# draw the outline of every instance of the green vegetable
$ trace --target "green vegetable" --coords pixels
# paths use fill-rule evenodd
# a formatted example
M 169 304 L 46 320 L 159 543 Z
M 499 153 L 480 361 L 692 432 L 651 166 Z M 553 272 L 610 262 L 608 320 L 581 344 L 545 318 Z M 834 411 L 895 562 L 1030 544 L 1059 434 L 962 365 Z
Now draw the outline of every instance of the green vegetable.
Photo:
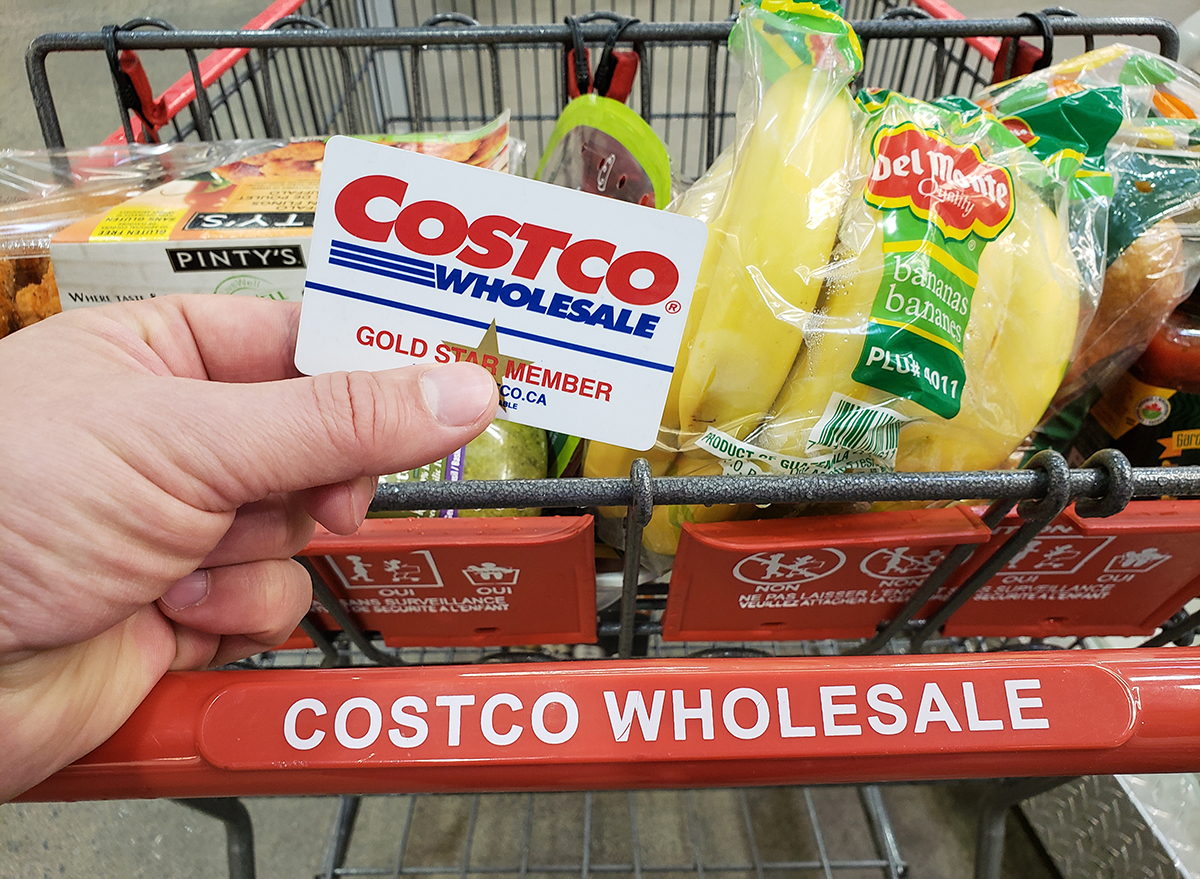
M 455 472 L 461 467 L 459 479 L 472 480 L 532 479 L 547 478 L 549 465 L 547 433 L 542 429 L 496 419 L 463 450 L 461 465 L 452 456 L 408 471 L 382 476 L 379 482 L 436 481 L 454 477 Z M 464 509 L 456 512 L 458 517 L 500 517 L 541 515 L 540 508 L 523 509 Z M 432 510 L 371 513 L 372 517 L 437 517 L 441 512 Z
M 523 479 L 546 478 L 548 470 L 548 445 L 546 432 L 542 429 L 500 420 L 491 423 L 482 434 L 466 446 L 464 480 L 495 479 Z M 491 517 L 540 515 L 540 509 L 493 509 L 459 510 L 459 516 Z

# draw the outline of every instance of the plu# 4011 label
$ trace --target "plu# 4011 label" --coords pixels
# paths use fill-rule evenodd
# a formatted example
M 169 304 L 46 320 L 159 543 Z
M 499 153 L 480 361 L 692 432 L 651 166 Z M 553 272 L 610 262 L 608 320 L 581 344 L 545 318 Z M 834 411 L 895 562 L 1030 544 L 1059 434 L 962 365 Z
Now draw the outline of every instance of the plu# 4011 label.
M 960 409 L 965 377 L 963 347 L 983 249 L 1009 225 L 1014 211 L 1011 174 L 1005 168 L 985 161 L 975 144 L 957 145 L 937 132 L 906 122 L 881 128 L 872 141 L 872 167 L 864 194 L 865 201 L 879 212 L 883 242 L 883 279 L 873 304 L 860 358 L 852 375 L 856 381 L 914 401 L 943 418 L 953 418 Z

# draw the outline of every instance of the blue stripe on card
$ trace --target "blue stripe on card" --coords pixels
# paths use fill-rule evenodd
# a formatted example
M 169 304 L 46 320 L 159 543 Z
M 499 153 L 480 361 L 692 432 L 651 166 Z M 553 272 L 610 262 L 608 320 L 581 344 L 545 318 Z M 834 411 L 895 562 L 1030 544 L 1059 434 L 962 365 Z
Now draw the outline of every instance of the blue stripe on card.
M 367 247 L 347 241 L 331 240 L 331 249 L 343 251 L 342 255 L 349 259 L 358 256 L 371 257 L 382 261 L 405 265 L 415 269 L 421 269 L 432 273 L 435 265 L 430 261 L 407 257 L 390 251 Z
M 349 262 L 331 255 L 328 261 L 329 265 L 343 267 L 394 279 L 429 287 L 436 287 L 436 281 L 433 275 L 416 274 L 411 270 L 377 268 L 360 262 Z

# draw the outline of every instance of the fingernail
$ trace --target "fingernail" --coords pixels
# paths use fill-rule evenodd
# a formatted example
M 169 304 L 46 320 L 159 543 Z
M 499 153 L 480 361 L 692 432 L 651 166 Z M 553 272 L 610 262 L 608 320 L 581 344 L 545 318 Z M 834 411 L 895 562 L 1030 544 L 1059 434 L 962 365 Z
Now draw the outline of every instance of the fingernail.
M 483 368 L 466 362 L 459 362 L 432 369 L 424 373 L 421 378 L 423 391 L 429 410 L 439 422 L 447 426 L 458 427 L 474 422 L 491 407 L 495 385 L 495 379 Z
M 364 520 L 370 504 L 374 497 L 378 483 L 377 479 L 372 477 L 355 480 L 351 483 L 350 492 L 351 516 L 360 526 Z
M 177 581 L 164 593 L 160 600 L 169 608 L 177 611 L 197 605 L 207 597 L 209 592 L 209 574 L 207 569 L 199 569 Z

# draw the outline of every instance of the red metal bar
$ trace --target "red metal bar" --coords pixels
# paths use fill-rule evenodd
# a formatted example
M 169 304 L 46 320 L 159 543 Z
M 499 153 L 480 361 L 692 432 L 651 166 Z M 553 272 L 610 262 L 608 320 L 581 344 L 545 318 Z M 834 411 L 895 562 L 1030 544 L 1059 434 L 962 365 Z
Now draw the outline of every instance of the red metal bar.
M 165 107 L 166 117 L 165 125 L 195 99 L 196 91 L 193 79 L 190 73 L 181 77 L 161 94 L 155 102 Z M 199 66 L 202 84 L 207 88 L 250 51 L 245 48 L 215 50 L 201 60 Z M 276 0 L 243 26 L 242 30 L 263 30 L 278 19 L 294 13 L 303 4 L 304 0 Z M 125 143 L 124 130 L 118 129 L 104 139 L 103 144 L 116 144 Z M 132 118 L 135 138 L 141 137 L 140 119 Z
M 929 13 L 933 18 L 947 20 L 959 20 L 964 19 L 964 15 L 949 3 L 944 0 L 913 0 L 913 5 Z M 964 40 L 990 61 L 994 61 L 999 52 L 1001 41 L 998 37 L 968 37 Z
M 614 789 L 1195 771 L 1200 764 L 1200 653 L 1181 649 L 882 657 L 618 661 L 384 669 L 195 672 L 168 674 L 123 728 L 96 751 L 25 794 L 26 800 L 439 791 Z

